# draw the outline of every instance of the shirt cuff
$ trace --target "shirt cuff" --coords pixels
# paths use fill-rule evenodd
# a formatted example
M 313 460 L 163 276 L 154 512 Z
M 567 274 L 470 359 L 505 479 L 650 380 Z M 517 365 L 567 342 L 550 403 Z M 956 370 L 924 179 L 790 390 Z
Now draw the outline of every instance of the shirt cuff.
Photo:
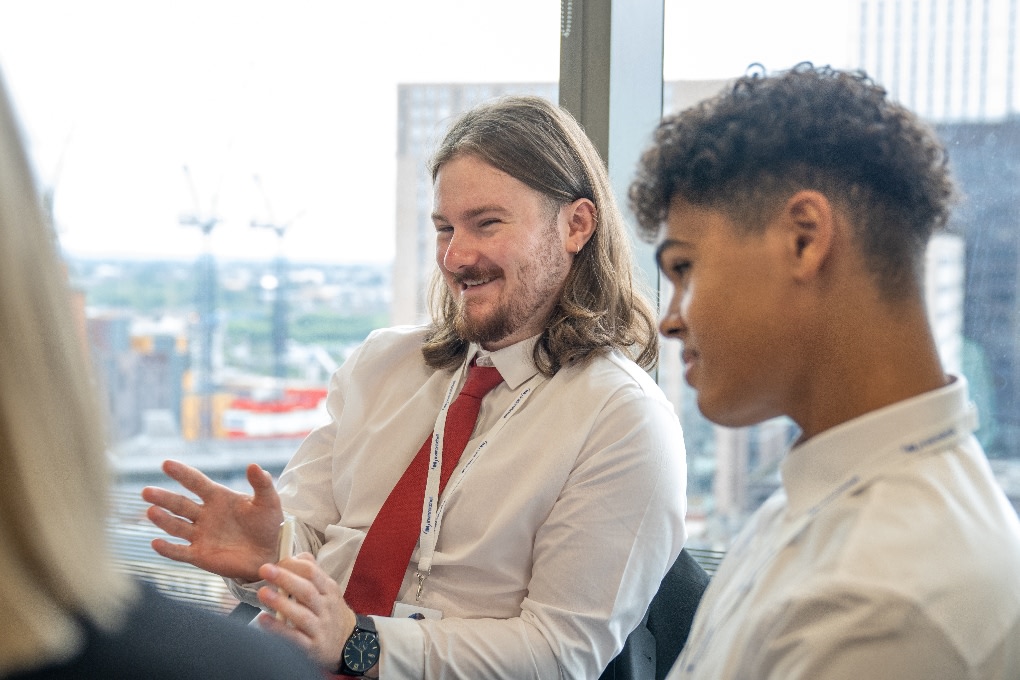
M 380 676 L 385 670 L 385 676 L 405 678 L 424 677 L 424 660 L 425 638 L 423 626 L 418 620 L 377 616 L 372 616 L 379 635 L 381 652 L 380 665 Z
M 264 580 L 253 582 L 246 582 L 238 579 L 224 578 L 224 581 L 230 593 L 240 601 L 260 608 L 265 610 L 265 607 L 258 598 L 258 589 L 269 583 Z

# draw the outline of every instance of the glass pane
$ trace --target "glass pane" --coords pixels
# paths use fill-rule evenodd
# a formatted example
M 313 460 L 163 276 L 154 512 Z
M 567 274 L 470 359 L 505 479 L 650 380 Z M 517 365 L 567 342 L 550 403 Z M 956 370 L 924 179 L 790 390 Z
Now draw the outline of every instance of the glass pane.
M 982 417 L 979 435 L 999 479 L 1016 507 L 1020 507 L 1020 282 L 1020 197 L 1018 193 L 1020 142 L 1017 95 L 1017 3 L 1011 0 L 845 0 L 841 1 L 789 0 L 761 3 L 726 0 L 711 3 L 665 0 L 664 111 L 677 111 L 721 90 L 727 80 L 742 75 L 751 63 L 760 63 L 770 71 L 788 68 L 804 60 L 841 68 L 862 68 L 895 97 L 930 121 L 948 146 L 951 166 L 965 198 L 952 217 L 953 235 L 937 235 L 928 250 L 927 292 L 930 317 L 946 371 L 965 374 Z M 691 391 L 680 378 L 679 352 L 673 341 L 664 350 L 660 382 L 676 405 L 684 423 L 690 469 L 690 501 L 693 544 L 724 549 L 735 530 L 778 484 L 777 465 L 796 428 L 783 419 L 744 430 L 729 430 L 708 424 L 697 412 Z
M 277 474 L 309 428 L 324 421 L 323 398 L 329 374 L 373 328 L 421 318 L 421 292 L 432 261 L 431 184 L 424 175 L 425 157 L 454 115 L 480 100 L 505 92 L 535 92 L 556 100 L 559 59 L 559 4 L 542 0 L 501 3 L 401 0 L 386 2 L 191 0 L 173 3 L 42 0 L 4 3 L 0 25 L 0 65 L 19 112 L 39 180 L 47 192 L 71 280 L 80 292 L 83 317 L 109 413 L 113 460 L 121 476 L 115 544 L 131 568 L 170 589 L 183 580 L 148 548 L 138 488 L 159 478 L 157 466 L 165 456 L 187 459 L 228 483 L 243 487 L 243 466 L 254 460 Z M 209 592 L 189 595 L 214 607 L 223 585 L 215 578 Z

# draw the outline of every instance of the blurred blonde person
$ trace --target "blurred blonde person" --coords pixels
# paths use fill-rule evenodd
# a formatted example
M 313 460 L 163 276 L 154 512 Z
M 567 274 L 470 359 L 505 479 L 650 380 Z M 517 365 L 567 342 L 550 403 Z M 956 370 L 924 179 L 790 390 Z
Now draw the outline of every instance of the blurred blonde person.
M 107 503 L 108 471 L 104 456 L 105 444 L 84 345 L 72 321 L 66 276 L 55 254 L 54 237 L 44 217 L 4 84 L 0 80 L 0 490 L 0 677 L 36 678 L 51 677 L 225 677 L 228 666 L 241 677 L 319 677 L 305 656 L 284 641 L 215 616 L 168 601 L 115 569 L 104 532 Z

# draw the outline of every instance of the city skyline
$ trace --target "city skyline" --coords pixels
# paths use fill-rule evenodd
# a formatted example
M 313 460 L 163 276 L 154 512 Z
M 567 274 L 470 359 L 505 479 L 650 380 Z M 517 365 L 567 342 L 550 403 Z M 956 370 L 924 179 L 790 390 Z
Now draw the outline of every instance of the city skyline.
M 346 3 L 311 0 L 289 3 L 184 0 L 169 6 L 106 0 L 83 4 L 65 0 L 0 0 L 0 68 L 13 94 L 41 184 L 54 192 L 54 213 L 63 248 L 77 256 L 194 258 L 208 249 L 219 257 L 272 258 L 282 249 L 292 259 L 328 262 L 392 262 L 396 227 L 397 84 L 433 82 L 557 82 L 559 63 L 559 2 L 522 0 L 509 9 L 504 4 L 440 0 L 428 2 Z M 705 5 L 681 0 L 666 2 L 665 76 L 671 80 L 736 76 L 753 60 L 780 69 L 807 57 L 843 66 L 849 47 L 842 33 L 850 3 L 785 0 L 782 10 L 730 0 Z M 788 24 L 793 18 L 811 28 L 796 44 L 769 39 L 770 27 Z M 219 219 L 206 244 L 199 228 L 182 226 L 180 218 Z M 251 220 L 289 225 L 281 241 L 268 229 L 251 229 Z M 724 26 L 730 41 L 715 41 L 705 25 Z

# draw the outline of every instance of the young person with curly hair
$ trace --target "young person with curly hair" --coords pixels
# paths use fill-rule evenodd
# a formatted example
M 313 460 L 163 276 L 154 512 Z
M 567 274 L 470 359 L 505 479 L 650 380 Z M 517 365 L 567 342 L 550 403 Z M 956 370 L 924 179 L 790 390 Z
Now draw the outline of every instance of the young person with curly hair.
M 668 677 L 710 679 L 1015 679 L 1020 673 L 1020 526 L 972 433 L 978 424 L 964 378 L 944 374 L 926 314 L 923 285 L 924 248 L 933 232 L 945 226 L 954 194 L 945 151 L 930 129 L 862 74 L 802 65 L 776 75 L 750 73 L 716 97 L 661 122 L 629 194 L 645 235 L 658 242 L 657 263 L 675 289 L 659 330 L 682 341 L 685 376 L 705 416 L 722 426 L 741 427 L 779 416 L 791 417 L 802 433 L 781 464 L 781 488 L 752 516 L 733 544 L 704 596 L 685 649 Z

